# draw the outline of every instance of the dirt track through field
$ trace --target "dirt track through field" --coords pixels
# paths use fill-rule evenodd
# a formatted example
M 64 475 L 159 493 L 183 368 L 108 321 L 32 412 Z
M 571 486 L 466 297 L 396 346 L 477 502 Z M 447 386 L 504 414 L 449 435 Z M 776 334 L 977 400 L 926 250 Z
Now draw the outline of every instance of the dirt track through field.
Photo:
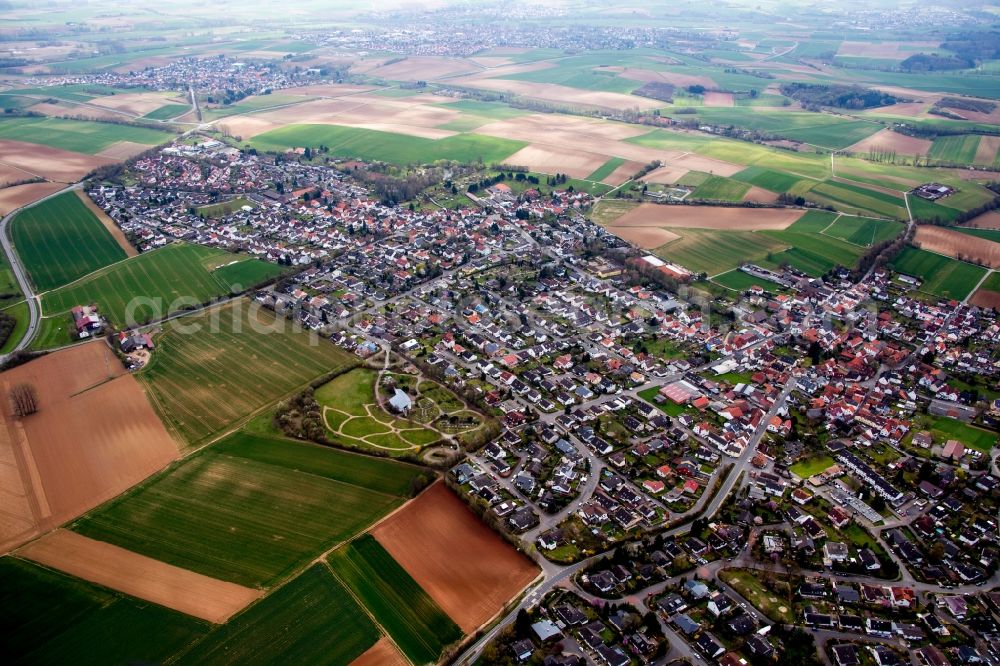
M 135 378 L 126 372 L 104 341 L 96 341 L 56 352 L 0 374 L 0 413 L 7 436 L 0 438 L 0 461 L 13 459 L 18 475 L 6 474 L 11 483 L 19 477 L 20 483 L 4 489 L 27 499 L 31 515 L 22 515 L 17 523 L 0 525 L 0 553 L 16 546 L 45 531 L 74 518 L 140 482 L 178 457 L 178 448 L 151 407 Z M 38 412 L 20 419 L 13 417 L 7 396 L 13 386 L 24 383 L 34 387 L 38 396 Z
M 1000 268 L 1000 243 L 973 236 L 949 229 L 930 225 L 919 225 L 914 238 L 914 243 L 923 249 L 950 257 L 988 266 L 995 269 Z
M 86 207 L 91 210 L 116 241 L 129 258 L 139 255 L 136 249 L 131 245 L 118 225 L 108 216 L 106 212 L 95 203 L 86 193 L 81 190 L 77 190 L 77 194 Z
M 536 565 L 509 545 L 477 518 L 447 486 L 439 482 L 397 511 L 371 531 L 374 537 L 466 634 L 473 632 L 500 612 L 502 608 L 536 577 L 538 570 Z
M 17 550 L 17 555 L 82 579 L 215 623 L 220 624 L 261 596 L 262 591 L 219 580 L 156 560 L 108 543 L 98 541 L 70 531 L 59 529 Z
M 644 227 L 709 229 L 751 231 L 756 230 L 781 230 L 786 228 L 803 215 L 803 211 L 794 209 L 726 207 L 683 205 L 666 205 L 643 203 L 617 219 L 608 229 L 617 234 L 617 227 Z

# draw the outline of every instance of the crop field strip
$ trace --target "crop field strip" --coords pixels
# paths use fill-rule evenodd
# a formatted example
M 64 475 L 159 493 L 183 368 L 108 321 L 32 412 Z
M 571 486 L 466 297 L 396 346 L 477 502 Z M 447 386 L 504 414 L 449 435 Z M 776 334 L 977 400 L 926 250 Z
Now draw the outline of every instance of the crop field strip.
M 417 665 L 436 662 L 445 646 L 462 638 L 461 630 L 372 536 L 365 535 L 330 553 L 328 561 L 333 572 L 362 602 L 408 658 Z
M 193 334 L 170 330 L 156 339 L 158 352 L 138 377 L 145 386 L 168 428 L 189 444 L 200 443 L 229 425 L 319 376 L 356 364 L 355 358 L 311 332 L 295 329 L 292 322 L 276 320 L 272 313 L 255 307 L 251 315 L 248 299 L 239 299 L 224 306 L 183 318 L 182 323 L 201 325 L 201 332 Z M 270 326 L 278 327 L 278 331 L 251 335 L 255 326 L 265 330 Z
M 440 139 L 431 139 L 369 129 L 332 125 L 297 125 L 293 124 L 258 135 L 251 139 L 251 144 L 260 150 L 283 151 L 290 148 L 327 146 L 331 155 L 381 161 L 398 164 L 425 163 L 441 160 L 452 160 L 464 162 L 474 162 L 481 159 L 485 163 L 502 162 L 508 157 L 527 145 L 525 142 L 473 134 L 460 134 Z
M 167 142 L 176 135 L 170 132 L 127 125 L 55 118 L 21 118 L 0 118 L 0 139 L 24 140 L 29 137 L 30 142 L 64 150 L 88 154 L 96 154 L 122 140 L 151 146 Z
M 0 557 L 0 623 L 4 628 L 6 658 L 16 663 L 161 663 L 201 638 L 210 625 L 192 617 L 128 597 L 10 556 Z
M 919 289 L 928 294 L 960 300 L 966 297 L 985 275 L 987 269 L 913 247 L 906 247 L 894 260 L 892 268 L 898 272 L 920 278 L 924 282 Z
M 179 463 L 76 522 L 71 528 L 80 533 L 204 575 L 252 587 L 267 587 L 281 581 L 309 561 L 357 533 L 402 503 L 412 477 L 420 472 L 419 468 L 275 438 L 260 438 L 238 433 Z
M 17 252 L 37 289 L 45 291 L 61 286 L 108 265 L 126 258 L 125 253 L 99 219 L 88 209 L 74 192 L 67 192 L 40 203 L 19 213 L 13 220 L 11 234 Z
M 315 564 L 300 575 L 254 605 L 226 624 L 216 628 L 176 661 L 180 664 L 232 663 L 249 664 L 287 663 L 344 665 L 350 663 L 373 645 L 381 637 L 378 629 L 354 598 L 323 564 Z
M 182 243 L 176 243 L 136 256 L 85 276 L 78 281 L 42 295 L 42 305 L 46 315 L 62 313 L 79 304 L 96 303 L 113 324 L 120 327 L 143 322 L 152 317 L 165 316 L 168 312 L 204 303 L 216 297 L 230 294 L 234 287 L 245 288 L 278 276 L 284 270 L 277 265 L 228 253 L 220 249 Z M 131 321 L 126 318 L 128 305 L 135 298 L 159 299 L 159 305 L 137 303 L 133 305 Z M 209 270 L 210 265 L 227 264 L 214 271 Z
M 981 137 L 977 135 L 955 135 L 953 136 L 943 136 L 935 138 L 928 157 L 950 163 L 971 164 L 975 161 L 976 153 Z

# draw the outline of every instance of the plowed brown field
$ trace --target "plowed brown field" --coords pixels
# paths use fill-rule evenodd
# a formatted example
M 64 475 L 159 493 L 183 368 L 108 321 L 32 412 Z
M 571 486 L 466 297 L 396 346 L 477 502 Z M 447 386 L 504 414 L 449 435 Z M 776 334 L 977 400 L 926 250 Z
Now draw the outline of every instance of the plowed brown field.
M 643 203 L 619 218 L 607 228 L 615 233 L 617 227 L 645 227 L 715 229 L 750 231 L 757 230 L 780 230 L 786 228 L 802 216 L 803 211 L 794 209 L 725 207 L 682 205 L 666 205 Z
M 29 513 L 16 516 L 16 522 L 0 531 L 0 551 L 5 551 L 78 515 L 119 494 L 160 469 L 178 456 L 178 449 L 153 410 L 139 384 L 124 368 L 104 342 L 96 341 L 50 354 L 0 374 L 0 427 L 5 435 L 0 441 L 0 460 L 13 460 L 18 474 L 8 476 L 19 483 L 4 490 L 26 497 Z M 12 386 L 23 383 L 33 385 L 38 395 L 38 412 L 20 419 L 13 417 L 8 396 Z
M 914 238 L 914 243 L 923 249 L 933 252 L 987 266 L 995 269 L 1000 267 L 1000 243 L 987 240 L 942 227 L 927 225 L 919 225 Z
M 114 545 L 100 541 L 69 531 L 59 529 L 17 550 L 17 555 L 88 581 L 215 623 L 223 623 L 262 595 L 262 591 L 219 580 L 159 561 Z
M 539 571 L 536 565 L 509 545 L 477 518 L 455 494 L 442 483 L 437 483 L 373 529 L 372 533 L 379 542 L 465 633 L 471 633 L 499 613 L 505 605 L 536 577 Z

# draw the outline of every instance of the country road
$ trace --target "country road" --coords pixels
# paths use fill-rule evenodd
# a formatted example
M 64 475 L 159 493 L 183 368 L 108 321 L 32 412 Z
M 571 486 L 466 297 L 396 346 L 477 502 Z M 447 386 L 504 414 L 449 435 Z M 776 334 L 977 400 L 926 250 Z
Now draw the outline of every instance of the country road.
M 19 287 L 23 293 L 29 309 L 29 324 L 23 337 L 14 348 L 11 353 L 22 350 L 28 347 L 37 331 L 41 315 L 38 299 L 29 280 L 25 270 L 16 253 L 8 230 L 10 221 L 19 213 L 52 198 L 81 187 L 81 183 L 74 183 L 41 199 L 13 210 L 0 220 L 0 242 Z M 9 358 L 9 354 L 0 355 L 0 363 L 4 362 Z

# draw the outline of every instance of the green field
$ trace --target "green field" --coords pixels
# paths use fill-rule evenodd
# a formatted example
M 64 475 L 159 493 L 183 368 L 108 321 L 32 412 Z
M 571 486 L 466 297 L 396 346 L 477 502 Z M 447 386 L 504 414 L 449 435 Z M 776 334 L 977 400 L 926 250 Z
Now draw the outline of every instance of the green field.
M 143 116 L 144 119 L 155 120 L 169 120 L 175 117 L 184 114 L 192 108 L 186 104 L 166 104 Z
M 316 564 L 295 579 L 254 605 L 225 625 L 217 628 L 178 661 L 183 664 L 272 664 L 281 663 L 342 665 L 351 663 L 379 639 L 380 633 L 370 618 L 324 564 Z
M 760 131 L 780 137 L 828 148 L 843 149 L 879 131 L 883 127 L 873 122 L 847 119 L 829 114 L 797 111 L 765 111 L 749 107 L 711 108 L 703 107 L 698 109 L 698 117 L 705 122 L 717 125 L 731 125 Z
M 983 229 L 957 226 L 951 228 L 955 231 L 980 238 L 984 240 L 988 240 L 994 242 L 1000 242 L 1000 230 L 996 229 Z
M 933 295 L 955 299 L 964 299 L 983 277 L 986 272 L 984 268 L 912 247 L 905 247 L 890 265 L 897 272 L 920 278 L 923 282 L 920 290 Z
M 759 286 L 767 290 L 775 290 L 781 288 L 778 284 L 752 276 L 742 271 L 736 269 L 713 277 L 711 281 L 728 288 L 737 291 L 742 292 L 754 286 Z
M 661 129 L 657 129 L 643 135 L 627 139 L 627 142 L 653 148 L 685 150 L 737 164 L 752 166 L 793 174 L 809 178 L 822 179 L 830 175 L 830 157 L 820 154 L 800 153 L 729 139 L 692 134 L 687 134 Z
M 740 201 L 747 192 L 750 186 L 746 183 L 719 176 L 710 176 L 694 190 L 690 196 L 691 198 L 720 201 Z
M 95 154 L 104 150 L 114 143 L 121 141 L 128 141 L 152 146 L 170 141 L 175 135 L 170 132 L 134 126 L 57 118 L 19 117 L 15 118 L 0 118 L 0 139 L 9 139 L 29 142 L 66 150 L 89 154 Z
M 839 216 L 839 214 L 826 211 L 816 210 L 808 210 L 797 220 L 793 224 L 786 228 L 787 231 L 806 233 L 820 233 L 829 227 Z
M 900 219 L 906 219 L 905 204 L 901 196 L 895 196 L 887 193 L 866 188 L 860 185 L 831 181 L 827 181 L 811 187 L 807 198 L 826 204 L 831 204 L 850 213 L 859 213 L 872 212 L 878 215 Z
M 203 117 L 205 121 L 209 121 L 277 106 L 293 105 L 308 102 L 315 98 L 306 96 L 281 94 L 258 95 L 247 97 L 234 104 L 223 106 L 207 106 L 203 108 Z
M 76 192 L 71 191 L 44 201 L 17 214 L 12 223 L 11 236 L 18 254 L 38 290 L 47 291 L 76 280 L 96 270 L 126 258 L 125 252 L 95 215 L 80 199 Z
M 200 216 L 206 218 L 211 218 L 222 217 L 233 213 L 239 210 L 244 206 L 255 207 L 249 200 L 243 197 L 236 197 L 236 198 L 218 203 L 202 206 L 196 209 L 196 213 Z
M 319 377 L 355 364 L 355 358 L 319 336 L 297 328 L 289 321 L 276 319 L 271 312 L 253 306 L 246 298 L 181 319 L 156 338 L 157 348 L 149 364 L 138 375 L 168 428 L 189 444 L 198 443 L 231 424 Z
M 292 148 L 327 146 L 331 155 L 381 161 L 398 164 L 421 164 L 444 160 L 468 163 L 479 161 L 486 163 L 501 162 L 525 146 L 524 142 L 472 134 L 460 134 L 436 140 L 368 129 L 330 125 L 297 124 L 269 131 L 254 137 L 250 143 L 259 150 L 282 151 Z
M 0 557 L 0 625 L 3 629 L 5 656 L 14 663 L 55 664 L 95 664 L 160 663 L 199 639 L 208 629 L 207 623 L 156 605 L 134 599 L 13 557 Z
M 679 234 L 681 238 L 672 241 L 656 249 L 656 254 L 698 273 L 703 272 L 711 276 L 730 271 L 749 261 L 761 261 L 771 253 L 780 252 L 788 246 L 779 240 L 760 233 L 745 231 L 729 231 L 671 228 L 672 232 Z
M 8 338 L 0 348 L 0 354 L 7 354 L 14 350 L 26 333 L 30 319 L 30 315 L 27 302 L 23 300 L 7 307 L 3 309 L 7 314 L 15 317 L 16 323 Z
M 943 444 L 950 439 L 955 439 L 960 441 L 967 447 L 989 454 L 992 448 L 996 443 L 998 437 L 997 433 L 964 423 L 955 419 L 944 417 L 929 417 L 927 426 L 930 430 L 935 444 Z
M 770 237 L 787 245 L 788 249 L 773 255 L 761 263 L 774 267 L 787 264 L 812 276 L 819 276 L 839 266 L 850 268 L 854 267 L 865 249 L 825 235 L 782 230 L 784 231 L 763 231 L 759 233 Z
M 928 155 L 934 159 L 950 163 L 965 164 L 973 163 L 981 137 L 977 135 L 957 135 L 953 136 L 943 136 L 935 138 Z
M 802 179 L 789 174 L 760 167 L 750 167 L 732 176 L 733 179 L 745 182 L 778 193 L 790 192 Z
M 356 454 L 325 446 L 292 440 L 279 436 L 268 436 L 239 431 L 213 445 L 213 450 L 262 463 L 307 471 L 311 474 L 385 494 L 408 498 L 412 493 L 412 483 L 415 477 L 426 472 L 425 468 L 381 458 Z
M 29 346 L 31 350 L 49 350 L 68 345 L 76 340 L 72 317 L 66 313 L 52 317 L 44 317 L 40 319 L 38 329 Z M 73 330 L 73 337 L 70 336 Z
M 96 272 L 70 285 L 45 294 L 41 299 L 46 316 L 67 311 L 76 305 L 96 303 L 102 312 L 115 326 L 120 327 L 157 319 L 171 313 L 202 304 L 216 298 L 278 276 L 283 269 L 278 265 L 234 255 L 219 249 L 181 243 L 174 243 L 159 249 L 147 252 Z
M 929 201 L 918 196 L 908 196 L 909 205 L 914 218 L 918 220 L 935 221 L 939 220 L 949 222 L 957 218 L 959 211 L 953 208 Z
M 436 662 L 445 647 L 461 638 L 462 632 L 400 565 L 391 557 L 373 537 L 365 535 L 330 554 L 329 563 L 335 574 L 362 602 L 410 660 L 418 665 Z
M 789 467 L 789 471 L 802 479 L 807 479 L 824 471 L 835 464 L 834 460 L 828 455 L 820 455 L 802 459 Z
M 905 225 L 899 222 L 847 216 L 840 216 L 835 223 L 828 228 L 824 233 L 856 245 L 867 247 L 895 238 L 904 231 Z
M 610 159 L 587 177 L 587 180 L 598 181 L 598 182 L 603 180 L 609 176 L 626 161 L 622 158 L 615 157 Z
M 403 502 L 403 496 L 382 491 L 401 486 L 401 475 L 412 474 L 417 468 L 372 459 L 356 462 L 344 457 L 349 454 L 275 438 L 266 439 L 238 433 L 176 465 L 75 523 L 73 530 L 206 575 L 253 587 L 266 587 L 275 584 L 338 543 L 354 535 Z M 391 479 L 384 483 L 377 478 L 380 463 Z M 343 481 L 356 471 L 362 475 L 358 483 Z

